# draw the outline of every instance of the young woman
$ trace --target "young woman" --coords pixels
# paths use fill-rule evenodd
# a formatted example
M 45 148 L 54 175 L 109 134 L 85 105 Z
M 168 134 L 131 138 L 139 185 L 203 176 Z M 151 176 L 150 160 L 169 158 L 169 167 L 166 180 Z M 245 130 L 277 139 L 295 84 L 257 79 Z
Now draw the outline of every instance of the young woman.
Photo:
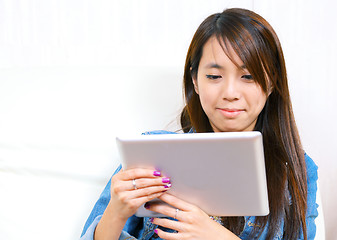
M 198 28 L 192 40 L 187 55 L 184 73 L 184 85 L 186 105 L 181 115 L 181 126 L 185 133 L 197 132 L 260 131 L 263 136 L 265 154 L 270 214 L 263 217 L 219 217 L 209 216 L 198 207 L 185 202 L 166 192 L 170 187 L 170 179 L 164 177 L 157 170 L 141 169 L 125 170 L 117 169 L 95 206 L 83 230 L 82 239 L 203 239 L 314 239 L 316 230 L 314 220 L 317 215 L 316 193 L 317 189 L 317 166 L 303 151 L 294 118 L 289 94 L 285 64 L 280 43 L 274 31 L 267 21 L 253 12 L 242 9 L 228 9 L 223 12 L 209 16 Z M 152 205 L 146 206 L 151 210 L 175 218 L 139 218 L 133 215 L 141 205 L 154 198 L 159 198 L 172 206 Z M 147 134 L 169 133 L 162 131 Z

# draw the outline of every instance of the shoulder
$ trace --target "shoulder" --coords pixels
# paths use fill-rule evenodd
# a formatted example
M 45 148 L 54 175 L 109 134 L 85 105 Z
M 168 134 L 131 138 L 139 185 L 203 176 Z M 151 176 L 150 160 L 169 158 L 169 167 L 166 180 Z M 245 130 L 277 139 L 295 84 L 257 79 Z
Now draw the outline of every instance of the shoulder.
M 305 152 L 305 157 L 306 169 L 308 177 L 309 178 L 315 180 L 317 180 L 318 176 L 317 173 L 318 167 L 312 159 L 313 158 L 309 157 Z
M 152 131 L 147 131 L 141 134 L 144 135 L 151 135 L 166 134 L 177 134 L 177 132 L 168 131 L 164 130 L 156 130 Z
M 196 133 L 196 132 L 192 127 L 187 133 L 180 132 L 182 133 L 178 132 L 180 131 L 177 132 L 170 131 L 164 130 L 159 130 L 147 131 L 141 134 L 144 135 L 152 135 L 165 134 L 183 134 Z

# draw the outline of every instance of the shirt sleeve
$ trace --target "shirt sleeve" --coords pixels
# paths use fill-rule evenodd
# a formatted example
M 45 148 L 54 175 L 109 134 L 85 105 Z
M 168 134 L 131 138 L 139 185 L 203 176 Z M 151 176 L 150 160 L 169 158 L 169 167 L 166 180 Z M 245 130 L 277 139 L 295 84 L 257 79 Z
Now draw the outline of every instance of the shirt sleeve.
M 80 240 L 92 240 L 94 239 L 94 235 L 95 229 L 102 216 L 103 215 L 98 215 L 100 216 L 97 216 L 91 224 L 85 229 L 84 229 L 81 237 Z
M 318 167 L 317 166 L 311 158 L 306 154 L 305 153 L 305 157 L 307 172 L 307 184 L 308 188 L 307 205 L 306 223 L 307 225 L 307 234 L 308 240 L 314 239 L 316 234 L 316 230 L 315 219 L 318 215 L 318 204 L 316 203 L 317 185 L 318 174 L 317 171 Z
M 94 239 L 94 235 L 95 229 L 102 216 L 103 215 L 98 215 L 94 220 L 89 226 L 86 230 L 86 232 L 81 236 L 80 240 L 92 240 Z M 128 233 L 126 231 L 122 231 L 121 236 L 120 234 L 119 240 L 126 240 L 126 239 L 130 240 L 134 240 L 138 239 L 132 236 Z
M 81 240 L 86 240 L 93 239 L 93 235 L 96 227 L 102 216 L 110 200 L 111 196 L 110 190 L 111 186 L 111 178 L 103 191 L 100 196 L 88 218 L 84 226 L 81 236 Z M 120 164 L 119 166 L 116 170 L 113 175 L 117 174 L 121 169 L 122 167 Z
M 109 203 L 111 196 L 111 191 L 110 193 L 111 185 L 111 179 L 110 179 L 95 205 L 86 222 L 82 232 L 80 240 L 94 240 L 94 233 L 97 226 L 106 208 Z M 137 239 L 143 232 L 143 219 L 135 216 L 131 216 L 127 221 L 119 238 L 119 240 L 129 239 Z M 116 170 L 113 175 L 117 174 L 122 168 L 121 164 Z

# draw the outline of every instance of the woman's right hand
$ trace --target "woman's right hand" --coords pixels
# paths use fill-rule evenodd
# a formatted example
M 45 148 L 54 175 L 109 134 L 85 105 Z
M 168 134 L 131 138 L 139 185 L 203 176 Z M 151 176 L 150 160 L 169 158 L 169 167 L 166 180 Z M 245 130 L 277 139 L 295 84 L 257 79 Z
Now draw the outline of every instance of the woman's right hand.
M 117 214 L 122 221 L 125 221 L 134 214 L 140 206 L 149 201 L 159 197 L 171 187 L 170 179 L 162 176 L 161 172 L 153 169 L 136 168 L 122 171 L 112 177 L 111 182 L 111 197 L 108 208 L 112 210 L 116 214 Z
M 128 218 L 135 214 L 138 208 L 148 201 L 152 200 L 159 197 L 169 189 L 171 185 L 169 179 L 165 177 L 158 171 L 149 169 L 136 168 L 128 170 L 121 171 L 112 177 L 111 182 L 111 199 L 106 209 L 95 230 L 94 237 L 95 240 L 106 239 L 118 239 Z

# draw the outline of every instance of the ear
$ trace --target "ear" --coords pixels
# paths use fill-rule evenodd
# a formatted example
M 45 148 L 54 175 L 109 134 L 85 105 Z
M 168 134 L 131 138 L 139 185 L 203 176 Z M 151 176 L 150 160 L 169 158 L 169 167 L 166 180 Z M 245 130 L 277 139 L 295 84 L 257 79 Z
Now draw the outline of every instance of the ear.
M 191 74 L 191 75 L 194 87 L 196 93 L 199 94 L 198 88 L 198 84 L 197 80 L 196 76 L 197 78 L 196 74 L 192 74 L 194 75 Z
M 274 89 L 273 85 L 269 82 L 268 86 L 269 84 L 268 89 L 268 95 L 267 96 L 269 97 L 271 93 L 272 93 Z
M 274 89 L 274 85 L 272 81 L 270 79 L 266 73 L 265 74 L 265 75 L 267 79 L 267 93 L 266 91 L 267 97 L 269 97 L 271 93 L 272 93 Z

